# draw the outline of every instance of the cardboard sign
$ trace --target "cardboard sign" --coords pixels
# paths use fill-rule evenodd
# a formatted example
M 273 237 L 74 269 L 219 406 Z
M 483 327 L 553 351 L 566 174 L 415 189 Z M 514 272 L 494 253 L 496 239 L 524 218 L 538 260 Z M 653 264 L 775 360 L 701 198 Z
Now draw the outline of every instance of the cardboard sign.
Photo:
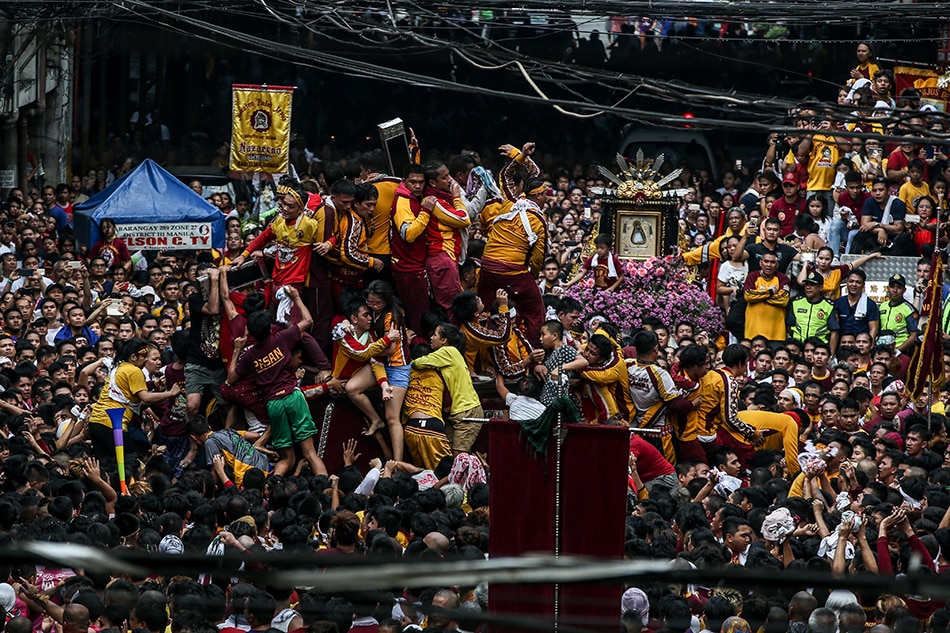
M 117 236 L 123 239 L 130 250 L 166 250 L 207 249 L 212 247 L 212 222 L 183 222 L 179 223 L 143 223 L 117 224 Z

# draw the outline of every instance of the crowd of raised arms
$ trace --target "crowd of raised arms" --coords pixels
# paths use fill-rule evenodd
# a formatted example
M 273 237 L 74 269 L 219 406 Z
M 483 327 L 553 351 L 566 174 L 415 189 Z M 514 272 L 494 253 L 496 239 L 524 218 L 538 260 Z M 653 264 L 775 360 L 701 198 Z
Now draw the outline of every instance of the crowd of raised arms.
M 731 565 L 850 574 L 945 573 L 950 567 L 950 458 L 946 389 L 907 399 L 905 375 L 926 324 L 920 314 L 934 250 L 947 245 L 948 151 L 942 146 L 887 142 L 943 126 L 913 91 L 892 95 L 893 78 L 861 43 L 856 68 L 843 76 L 837 104 L 856 110 L 849 124 L 826 120 L 817 101 L 793 112 L 801 137 L 770 135 L 757 170 L 711 176 L 685 163 L 677 180 L 682 256 L 726 316 L 722 333 L 648 317 L 637 331 L 624 331 L 567 295 L 578 282 L 605 292 L 627 292 L 611 235 L 597 233 L 602 207 L 596 170 L 557 164 L 556 153 L 535 154 L 535 144 L 501 145 L 497 159 L 465 153 L 426 162 L 413 135 L 407 172 L 392 176 L 379 149 L 348 159 L 323 161 L 318 172 L 278 181 L 275 208 L 252 217 L 250 201 L 218 192 L 206 198 L 228 218 L 224 249 L 132 255 L 111 219 L 102 219 L 95 244 L 76 243 L 72 209 L 115 177 L 106 169 L 62 185 L 12 190 L 0 211 L 0 461 L 0 544 L 37 540 L 164 553 L 286 550 L 316 564 L 326 554 L 414 560 L 479 559 L 487 555 L 489 456 L 476 451 L 488 398 L 501 397 L 512 421 L 529 423 L 569 401 L 585 423 L 631 426 L 625 557 L 670 560 L 684 569 Z M 487 603 L 484 585 L 374 594 L 254 586 L 222 574 L 169 578 L 20 565 L 5 567 L 0 592 L 8 633 L 182 632 L 476 630 Z M 946 632 L 950 616 L 941 597 L 833 591 L 782 584 L 760 594 L 710 587 L 647 584 L 626 589 L 621 610 L 625 631 L 876 633 Z M 362 420 L 346 443 L 323 447 L 346 465 L 328 474 L 310 407 L 332 399 L 350 402 Z M 865 293 L 865 262 L 883 256 L 918 256 L 916 278 L 893 275 L 880 306 Z M 268 282 L 231 289 L 229 272 L 261 257 L 274 265 Z M 359 462 L 358 433 L 379 445 L 380 460 Z M 121 436 L 129 494 L 120 494 L 116 442 Z M 855 140 L 854 132 L 880 132 L 879 139 Z M 121 433 L 112 426 L 115 410 L 124 411 Z

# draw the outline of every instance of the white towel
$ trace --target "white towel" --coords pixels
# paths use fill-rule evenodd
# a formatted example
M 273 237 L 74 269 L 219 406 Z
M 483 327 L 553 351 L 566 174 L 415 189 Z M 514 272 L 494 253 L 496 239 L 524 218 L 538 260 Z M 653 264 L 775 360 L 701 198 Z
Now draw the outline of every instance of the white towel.
M 849 92 L 847 96 L 847 101 L 849 104 L 854 102 L 854 92 L 863 87 L 871 85 L 871 81 L 863 77 L 862 77 L 854 81 Z
M 502 221 L 509 221 L 517 217 L 521 220 L 522 224 L 527 236 L 529 247 L 531 247 L 538 241 L 539 237 L 532 229 L 526 212 L 530 209 L 540 212 L 540 207 L 532 201 L 525 198 L 521 198 L 514 203 L 510 212 L 497 216 L 492 222 L 493 224 Z
M 617 277 L 617 272 L 614 261 L 614 259 L 609 253 L 606 257 L 607 261 L 608 272 L 607 279 L 612 279 Z M 591 268 L 596 269 L 600 264 L 600 256 L 596 254 L 592 257 Z
M 278 301 L 278 305 L 276 313 L 276 321 L 284 323 L 289 322 L 291 312 L 294 302 L 287 294 L 284 288 L 282 287 L 275 292 L 275 297 Z
M 920 501 L 911 497 L 900 487 L 898 487 L 898 491 L 906 503 L 910 505 L 912 509 L 917 510 L 921 510 L 922 505 Z
M 854 318 L 857 320 L 863 319 L 867 316 L 868 302 L 868 296 L 866 293 L 862 293 L 862 295 L 859 300 L 856 306 L 855 311 Z

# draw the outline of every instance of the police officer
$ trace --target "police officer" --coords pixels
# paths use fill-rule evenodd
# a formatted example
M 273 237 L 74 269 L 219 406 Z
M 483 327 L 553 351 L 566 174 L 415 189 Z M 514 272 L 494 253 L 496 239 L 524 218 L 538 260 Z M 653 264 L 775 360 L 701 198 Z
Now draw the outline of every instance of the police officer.
M 838 323 L 833 311 L 833 303 L 825 297 L 822 292 L 824 280 L 818 271 L 812 271 L 804 278 L 803 283 L 805 294 L 794 301 L 791 307 L 794 323 L 791 327 L 790 332 L 791 336 L 798 340 L 805 340 L 812 337 L 817 337 L 827 344 L 833 332 L 837 336 Z
M 919 314 L 916 308 L 904 298 L 906 286 L 906 278 L 902 275 L 896 274 L 890 277 L 888 284 L 888 294 L 889 300 L 882 303 L 879 308 L 880 314 L 880 329 L 893 331 L 895 336 L 895 345 L 900 352 L 908 353 L 912 351 L 917 339 L 918 323 Z

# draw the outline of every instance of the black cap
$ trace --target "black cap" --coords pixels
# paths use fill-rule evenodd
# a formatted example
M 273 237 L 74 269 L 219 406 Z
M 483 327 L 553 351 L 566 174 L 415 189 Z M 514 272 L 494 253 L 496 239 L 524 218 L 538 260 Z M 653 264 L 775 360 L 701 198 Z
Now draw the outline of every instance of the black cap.
M 900 274 L 896 274 L 891 276 L 888 282 L 888 286 L 889 285 L 899 284 L 906 287 L 907 284 L 904 276 Z
M 804 280 L 804 284 L 808 284 L 823 285 L 824 279 L 817 271 L 813 271 L 806 276 Z

